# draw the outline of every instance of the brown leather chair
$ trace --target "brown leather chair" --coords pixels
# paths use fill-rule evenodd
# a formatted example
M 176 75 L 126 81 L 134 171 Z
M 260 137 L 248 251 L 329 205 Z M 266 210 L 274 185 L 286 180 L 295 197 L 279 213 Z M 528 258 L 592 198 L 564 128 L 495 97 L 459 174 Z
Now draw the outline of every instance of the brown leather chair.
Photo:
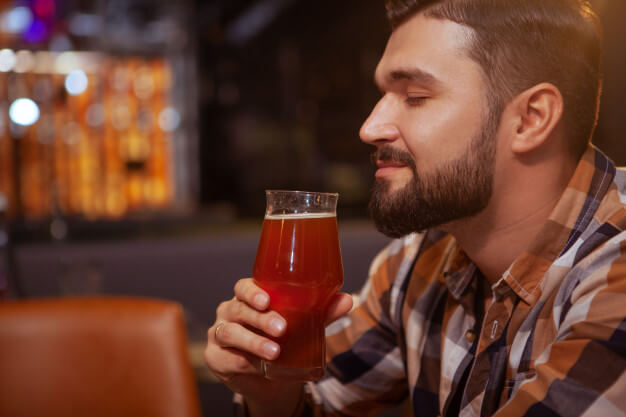
M 0 303 L 0 417 L 69 417 L 74 416 L 131 417 L 200 417 L 200 410 L 196 386 L 187 354 L 186 336 L 181 308 L 176 303 L 146 299 L 102 297 L 98 298 L 64 298 Z

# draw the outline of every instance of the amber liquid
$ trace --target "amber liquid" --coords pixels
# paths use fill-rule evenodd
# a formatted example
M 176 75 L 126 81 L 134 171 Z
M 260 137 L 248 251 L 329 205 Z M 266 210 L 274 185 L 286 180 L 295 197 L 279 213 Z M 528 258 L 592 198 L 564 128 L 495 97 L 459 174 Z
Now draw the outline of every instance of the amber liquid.
M 306 215 L 269 216 L 265 218 L 254 268 L 254 281 L 270 295 L 270 308 L 282 315 L 287 321 L 287 330 L 285 335 L 275 340 L 281 345 L 281 353 L 277 360 L 264 363 L 266 376 L 270 378 L 298 380 L 317 380 L 323 376 L 325 369 L 325 338 L 324 315 L 330 299 L 339 289 L 343 282 L 343 270 L 338 239 L 336 216 L 332 215 Z

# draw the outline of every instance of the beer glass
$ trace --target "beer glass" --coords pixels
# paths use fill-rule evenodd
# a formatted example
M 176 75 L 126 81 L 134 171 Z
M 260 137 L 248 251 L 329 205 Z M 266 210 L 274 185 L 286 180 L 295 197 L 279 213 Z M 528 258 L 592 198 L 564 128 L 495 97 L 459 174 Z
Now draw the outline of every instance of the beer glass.
M 287 320 L 287 330 L 283 336 L 274 340 L 282 347 L 277 360 L 261 362 L 266 378 L 301 381 L 319 380 L 325 373 L 325 337 L 324 316 L 330 300 L 343 284 L 343 271 L 337 230 L 336 209 L 338 194 L 294 191 L 268 190 L 266 194 L 267 206 L 253 272 L 254 281 L 270 295 L 270 308 L 282 315 Z

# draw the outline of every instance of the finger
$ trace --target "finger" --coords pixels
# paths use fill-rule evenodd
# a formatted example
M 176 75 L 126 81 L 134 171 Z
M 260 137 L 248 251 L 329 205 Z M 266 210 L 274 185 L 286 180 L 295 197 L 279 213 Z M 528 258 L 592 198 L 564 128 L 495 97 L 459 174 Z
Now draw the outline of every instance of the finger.
M 208 344 L 204 352 L 204 359 L 207 366 L 215 375 L 223 381 L 227 381 L 233 376 L 239 374 L 253 374 L 262 375 L 261 360 L 244 352 L 229 348 L 224 348 L 220 347 L 215 344 Z
M 230 300 L 222 310 L 223 314 L 219 317 L 228 321 L 235 322 L 260 330 L 265 333 L 275 337 L 281 336 L 284 332 L 287 324 L 286 320 L 277 313 L 272 311 L 260 312 L 254 309 L 245 303 L 238 300 Z
M 250 353 L 256 356 L 269 360 L 273 360 L 277 358 L 280 352 L 280 346 L 276 343 L 269 339 L 253 332 L 238 323 L 228 322 L 224 322 L 214 334 L 215 343 L 222 348 L 232 348 L 244 352 Z
M 326 326 L 336 320 L 350 311 L 353 305 L 353 300 L 351 295 L 344 293 L 339 293 L 334 295 L 327 310 L 325 320 Z
M 267 293 L 254 283 L 253 279 L 249 278 L 242 279 L 237 282 L 234 288 L 236 298 L 261 311 L 263 311 L 269 307 L 269 296 Z

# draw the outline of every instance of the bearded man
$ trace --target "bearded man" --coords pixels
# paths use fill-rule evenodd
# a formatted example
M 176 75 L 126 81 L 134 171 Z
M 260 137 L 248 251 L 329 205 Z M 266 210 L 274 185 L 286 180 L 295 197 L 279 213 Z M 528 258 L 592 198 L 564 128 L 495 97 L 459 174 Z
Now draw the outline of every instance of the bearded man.
M 371 416 L 409 397 L 414 416 L 620 416 L 626 413 L 626 175 L 590 143 L 598 115 L 601 56 L 599 22 L 587 2 L 580 0 L 389 0 L 386 7 L 393 30 L 374 76 L 382 96 L 361 129 L 361 140 L 375 147 L 373 159 L 378 168 L 370 208 L 378 229 L 396 239 L 373 260 L 369 278 L 353 307 L 350 296 L 338 294 L 328 312 L 328 322 L 341 318 L 327 328 L 328 373 L 320 382 L 303 384 L 264 379 L 257 362 L 278 358 L 281 348 L 271 340 L 285 332 L 286 322 L 269 308 L 269 296 L 248 278 L 237 282 L 234 298 L 218 307 L 216 324 L 209 328 L 206 363 L 237 395 L 242 416 Z

